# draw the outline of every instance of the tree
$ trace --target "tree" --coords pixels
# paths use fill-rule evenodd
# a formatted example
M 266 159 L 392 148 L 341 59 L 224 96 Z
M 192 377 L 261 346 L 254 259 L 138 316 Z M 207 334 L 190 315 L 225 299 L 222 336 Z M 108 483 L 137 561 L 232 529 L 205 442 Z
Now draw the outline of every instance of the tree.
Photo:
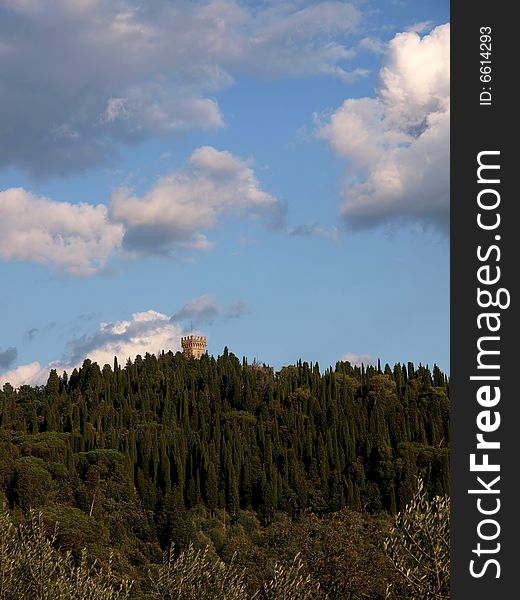
M 448 600 L 450 592 L 450 502 L 448 496 L 436 496 L 430 501 L 422 480 L 418 478 L 417 490 L 412 500 L 396 517 L 395 522 L 385 542 L 385 548 L 396 570 L 402 575 L 405 585 L 410 591 L 412 600 Z
M 52 498 L 55 493 L 55 485 L 49 472 L 44 466 L 44 460 L 31 456 L 25 456 L 14 461 L 13 468 L 13 474 L 8 495 L 11 502 L 25 510 L 31 507 L 43 506 Z
M 195 535 L 192 523 L 189 517 L 189 514 L 185 507 L 181 492 L 178 486 L 174 486 L 171 491 L 166 495 L 162 512 L 158 515 L 158 536 L 163 548 L 166 548 L 172 541 L 178 549 L 183 550 L 188 547 Z
M 218 505 L 218 482 L 215 467 L 213 462 L 211 462 L 208 471 L 207 475 L 206 492 L 206 498 L 207 504 L 212 516 L 214 512 Z

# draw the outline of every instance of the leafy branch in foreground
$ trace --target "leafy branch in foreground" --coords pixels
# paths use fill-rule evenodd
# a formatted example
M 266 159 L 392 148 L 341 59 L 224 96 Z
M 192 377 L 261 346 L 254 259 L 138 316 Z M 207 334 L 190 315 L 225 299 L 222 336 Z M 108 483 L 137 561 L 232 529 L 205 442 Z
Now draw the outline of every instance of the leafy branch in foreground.
M 75 561 L 71 552 L 61 553 L 56 548 L 57 530 L 49 538 L 41 513 L 30 510 L 27 519 L 18 525 L 14 523 L 5 506 L 0 512 L 0 600 L 17 600 L 22 597 L 34 600 L 68 600 L 73 597 L 82 600 L 130 600 L 131 583 L 126 580 L 118 581 L 113 572 L 111 559 L 106 568 L 88 559 L 87 552 L 83 549 L 79 560 Z M 159 566 L 155 574 L 150 573 L 152 589 L 148 597 L 154 600 L 244 600 L 251 597 L 246 585 L 244 570 L 236 566 L 233 558 L 229 564 L 213 555 L 209 544 L 204 550 L 196 550 L 191 543 L 176 559 L 173 546 L 164 555 L 163 564 Z M 290 565 L 276 564 L 272 579 L 264 584 L 252 597 L 257 600 L 309 600 L 327 597 L 320 594 L 318 582 L 305 572 L 303 561 L 297 555 Z
M 206 546 L 205 550 L 195 550 L 191 543 L 176 559 L 174 555 L 174 546 L 164 555 L 163 564 L 159 567 L 157 575 L 149 574 L 153 587 L 153 597 L 162 600 L 243 600 L 248 597 L 244 576 L 244 571 L 240 571 L 233 562 L 227 564 L 218 558 L 213 558 L 210 554 L 210 547 Z
M 320 584 L 304 571 L 304 564 L 298 554 L 290 565 L 283 565 L 278 562 L 275 566 L 273 578 L 268 582 L 253 596 L 253 600 L 316 600 L 319 598 L 326 599 L 326 595 L 320 593 Z
M 203 550 L 197 550 L 191 545 L 175 559 L 173 546 L 165 553 L 163 562 L 156 575 L 150 574 L 153 586 L 153 598 L 159 600 L 245 600 L 249 598 L 253 600 L 311 600 L 326 599 L 326 596 L 320 593 L 320 586 L 304 569 L 304 563 L 297 554 L 292 563 L 287 565 L 276 563 L 273 577 L 267 582 L 251 597 L 247 590 L 244 570 L 240 570 L 234 563 L 234 557 L 228 565 L 217 557 L 211 555 L 209 545 Z
M 430 500 L 425 490 L 423 480 L 418 477 L 418 488 L 410 503 L 398 514 L 385 542 L 385 549 L 395 568 L 403 577 L 404 583 L 410 593 L 412 600 L 447 600 L 450 595 L 450 501 L 448 496 L 436 496 Z
M 14 524 L 7 510 L 3 508 L 0 513 L 0 600 L 17 600 L 21 598 L 30 598 L 34 600 L 67 600 L 74 598 L 85 600 L 128 600 L 130 591 L 131 583 L 125 580 L 118 582 L 113 574 L 111 560 L 106 568 L 89 561 L 85 550 L 83 550 L 79 562 L 75 562 L 70 552 L 63 554 L 55 549 L 56 532 L 48 539 L 42 515 L 30 510 L 27 521 L 18 525 Z

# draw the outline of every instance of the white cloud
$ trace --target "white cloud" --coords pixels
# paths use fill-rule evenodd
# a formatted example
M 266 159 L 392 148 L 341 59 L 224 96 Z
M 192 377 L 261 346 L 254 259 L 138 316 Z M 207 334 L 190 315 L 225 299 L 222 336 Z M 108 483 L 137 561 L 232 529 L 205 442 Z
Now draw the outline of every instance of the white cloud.
M 123 247 L 131 253 L 154 253 L 167 254 L 184 250 L 206 250 L 212 245 L 205 233 L 216 228 L 224 217 L 244 217 L 261 218 L 273 227 L 281 227 L 285 217 L 285 208 L 275 197 L 261 189 L 249 161 L 245 161 L 227 152 L 205 146 L 194 151 L 185 168 L 163 177 L 142 197 L 133 196 L 127 188 L 120 188 L 114 193 L 109 210 L 105 205 L 73 204 L 36 196 L 21 188 L 11 188 L 0 192 L 0 260 L 11 261 L 15 260 L 35 262 L 74 276 L 87 276 L 99 272 Z
M 24 365 L 21 365 L 0 375 L 0 386 L 2 386 L 6 383 L 10 383 L 15 389 L 22 385 L 39 385 L 45 382 L 49 372 L 46 368 L 43 368 L 39 362 L 35 362 Z
M 83 276 L 93 274 L 105 265 L 108 258 L 121 244 L 123 233 L 122 226 L 109 221 L 107 208 L 103 205 L 75 204 L 54 201 L 44 197 L 38 197 L 21 188 L 11 188 L 0 192 L 0 258 L 7 261 L 13 260 L 30 261 L 60 269 L 72 275 Z
M 261 190 L 252 169 L 248 163 L 227 152 L 207 146 L 196 149 L 185 168 L 161 179 L 142 197 L 132 196 L 128 189 L 121 188 L 113 196 L 110 211 L 113 220 L 125 224 L 124 247 L 129 250 L 153 252 L 166 252 L 183 248 L 205 249 L 211 245 L 203 231 L 214 229 L 222 216 L 240 216 L 246 214 L 274 219 L 281 216 L 282 210 L 277 200 L 270 194 Z
M 24 384 L 37 385 L 45 383 L 48 377 L 50 369 L 55 369 L 60 373 L 66 370 L 69 374 L 73 369 L 81 366 L 87 357 L 101 367 L 106 364 L 112 365 L 115 355 L 122 366 L 129 357 L 133 361 L 136 355 L 157 354 L 163 351 L 180 351 L 180 337 L 186 333 L 180 322 L 192 318 L 198 323 L 211 323 L 216 319 L 238 318 L 246 312 L 247 306 L 241 301 L 223 305 L 209 295 L 203 295 L 187 303 L 171 317 L 163 313 L 153 310 L 133 313 L 131 319 L 99 324 L 97 331 L 93 334 L 74 338 L 67 343 L 65 352 L 61 359 L 55 360 L 43 365 L 38 362 L 20 365 L 0 375 L 0 387 L 9 382 L 14 388 Z M 8 366 L 16 359 L 15 355 L 10 358 Z M 7 349 L 12 355 L 14 349 Z
M 204 128 L 221 127 L 224 123 L 218 105 L 215 100 L 207 98 L 200 98 L 187 94 L 179 93 L 175 86 L 170 86 L 162 83 L 136 85 L 124 90 L 124 97 L 108 98 L 106 108 L 100 118 L 100 124 L 111 125 L 111 133 L 115 136 L 127 140 L 138 139 L 147 134 L 167 134 L 195 127 Z
M 380 72 L 380 83 L 376 98 L 348 99 L 318 131 L 318 135 L 327 140 L 334 150 L 348 161 L 347 177 L 344 188 L 341 211 L 350 229 L 365 229 L 387 223 L 406 221 L 416 222 L 446 230 L 449 216 L 449 157 L 450 93 L 449 54 L 450 26 L 446 24 L 421 37 L 414 31 L 399 34 L 390 42 L 384 64 Z
M 162 350 L 171 350 L 175 352 L 180 349 L 180 338 L 182 331 L 181 327 L 171 321 L 169 316 L 153 310 L 134 313 L 131 320 L 120 321 L 109 323 L 101 323 L 97 332 L 93 335 L 73 340 L 68 343 L 68 358 L 53 364 L 59 364 L 61 368 L 69 370 L 82 364 L 83 360 L 87 357 L 101 365 L 106 364 L 112 364 L 114 356 L 124 363 L 128 358 L 132 359 L 138 354 L 144 355 L 145 353 L 156 354 Z
M 5 373 L 0 376 L 0 386 L 9 381 L 13 387 L 18 387 L 23 384 L 38 385 L 46 382 L 50 369 L 55 369 L 60 373 L 65 370 L 70 373 L 74 368 L 79 368 L 86 357 L 102 366 L 108 364 L 112 365 L 114 356 L 118 357 L 119 362 L 124 365 L 128 358 L 134 359 L 137 354 L 144 355 L 145 353 L 156 354 L 162 350 L 171 350 L 175 352 L 180 349 L 180 337 L 182 333 L 182 328 L 171 320 L 168 316 L 153 310 L 134 313 L 131 320 L 119 321 L 111 323 L 101 323 L 96 333 L 90 336 L 86 336 L 70 341 L 67 345 L 67 355 L 59 360 L 53 361 L 44 366 L 37 362 L 21 365 Z
M 118 143 L 132 143 L 155 135 L 170 135 L 188 128 L 213 128 L 223 125 L 223 117 L 213 94 L 232 84 L 235 76 L 272 77 L 303 77 L 311 75 L 330 75 L 348 80 L 365 73 L 348 69 L 362 13 L 354 5 L 337 1 L 314 2 L 297 0 L 283 2 L 243 3 L 236 0 L 167 1 L 131 0 L 4 0 L 0 28 L 0 94 L 2 98 L 0 166 L 10 164 L 26 169 L 36 176 L 61 175 L 99 164 L 111 157 Z
M 348 362 L 354 366 L 369 365 L 377 365 L 377 359 L 368 354 L 357 354 L 350 352 L 341 357 L 340 361 L 344 362 Z
M 353 4 L 333 1 L 307 3 L 297 2 L 278 2 L 266 3 L 262 10 L 257 10 L 248 26 L 249 35 L 247 44 L 236 60 L 241 69 L 266 76 L 279 75 L 297 77 L 312 75 L 331 75 L 348 82 L 368 74 L 362 69 L 347 70 L 342 63 L 348 62 L 355 54 L 353 48 L 345 43 L 345 38 L 352 35 L 357 29 L 361 20 L 361 13 Z

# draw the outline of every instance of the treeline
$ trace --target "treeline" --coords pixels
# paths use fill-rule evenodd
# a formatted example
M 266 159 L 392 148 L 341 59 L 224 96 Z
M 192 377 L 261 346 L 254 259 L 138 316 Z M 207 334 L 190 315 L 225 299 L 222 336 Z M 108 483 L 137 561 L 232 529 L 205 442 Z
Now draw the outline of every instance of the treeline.
M 21 598 L 67 600 L 136 600 L 144 597 L 149 600 L 385 600 L 448 600 L 450 593 L 450 503 L 447 497 L 429 499 L 419 478 L 417 491 L 411 502 L 395 517 L 383 543 L 384 554 L 373 533 L 374 523 L 359 522 L 359 515 L 340 511 L 328 519 L 318 520 L 311 514 L 295 523 L 271 525 L 267 538 L 284 545 L 270 572 L 263 572 L 254 584 L 244 561 L 244 552 L 237 561 L 237 552 L 226 562 L 216 555 L 213 543 L 197 550 L 191 544 L 177 555 L 173 545 L 163 555 L 163 562 L 148 569 L 148 585 L 144 596 L 135 589 L 134 582 L 116 575 L 113 569 L 113 552 L 105 566 L 90 560 L 86 549 L 82 550 L 79 559 L 75 559 L 72 553 L 60 551 L 56 546 L 57 534 L 48 535 L 42 515 L 29 510 L 23 523 L 16 524 L 5 509 L 0 510 L 0 600 L 17 600 Z M 291 552 L 296 540 L 298 549 L 294 557 L 284 559 L 283 555 Z M 256 573 L 262 564 L 257 554 Z M 372 530 L 370 536 L 363 530 L 367 525 Z M 264 559 L 269 557 L 264 548 Z
M 60 521 L 62 547 L 74 550 L 86 545 L 124 547 L 128 564 L 138 567 L 157 559 L 172 540 L 179 549 L 186 548 L 195 535 L 189 514 L 203 508 L 210 519 L 218 515 L 225 528 L 237 522 L 242 511 L 250 511 L 266 527 L 280 511 L 296 518 L 307 511 L 323 516 L 344 509 L 361 513 L 398 512 L 411 500 L 416 488 L 416 477 L 421 475 L 430 494 L 446 495 L 449 491 L 449 384 L 446 376 L 436 367 L 405 365 L 360 368 L 341 362 L 322 373 L 318 365 L 300 361 L 276 373 L 270 368 L 240 360 L 226 349 L 222 356 L 187 361 L 180 353 L 139 356 L 122 367 L 116 362 L 102 368 L 88 360 L 69 375 L 51 371 L 46 386 L 22 386 L 16 391 L 7 383 L 0 392 L 0 496 L 12 510 L 38 508 L 49 522 Z

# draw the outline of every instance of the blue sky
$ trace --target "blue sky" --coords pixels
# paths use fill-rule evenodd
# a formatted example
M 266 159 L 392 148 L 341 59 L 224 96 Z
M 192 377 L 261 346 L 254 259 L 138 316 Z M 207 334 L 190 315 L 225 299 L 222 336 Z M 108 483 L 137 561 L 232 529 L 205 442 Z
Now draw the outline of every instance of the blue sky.
M 69 371 L 89 356 L 101 364 L 150 352 L 179 348 L 179 335 L 192 329 L 207 334 L 209 352 L 217 356 L 226 345 L 236 354 L 280 367 L 301 358 L 326 368 L 342 358 L 355 362 L 419 362 L 449 370 L 449 2 L 433 2 L 275 2 L 119 0 L 108 4 L 97 0 L 14 0 L 0 4 L 0 87 L 4 105 L 0 120 L 0 270 L 3 284 L 0 318 L 0 382 L 44 383 L 49 368 Z

